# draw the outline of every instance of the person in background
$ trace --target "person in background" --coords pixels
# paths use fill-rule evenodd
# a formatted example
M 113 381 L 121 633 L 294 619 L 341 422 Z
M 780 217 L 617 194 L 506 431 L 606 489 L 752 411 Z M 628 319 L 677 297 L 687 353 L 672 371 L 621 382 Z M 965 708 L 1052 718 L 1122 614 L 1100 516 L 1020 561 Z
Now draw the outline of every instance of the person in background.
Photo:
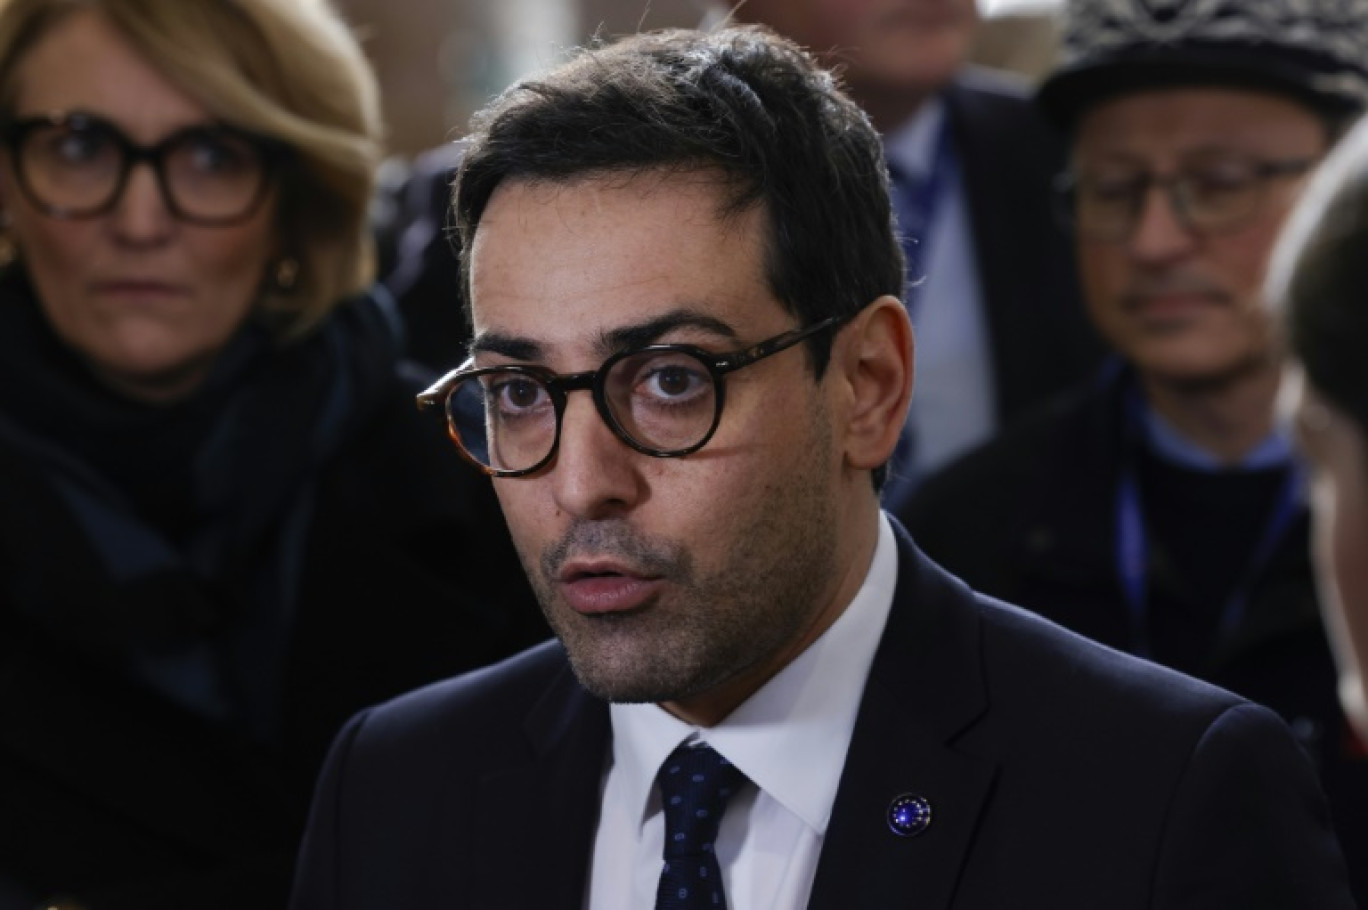
M 328 740 L 354 710 L 422 682 L 486 662 L 546 635 L 489 488 L 432 436 L 411 398 L 429 377 L 401 365 L 393 305 L 367 290 L 373 269 L 366 213 L 379 141 L 376 90 L 360 49 L 343 22 L 323 0 L 6 0 L 0 3 L 0 543 L 0 907 L 259 908 L 283 905 L 312 786 Z
M 1065 162 L 1059 136 L 1033 106 L 1025 80 L 966 63 L 980 22 L 975 0 L 755 0 L 710 3 L 712 18 L 765 25 L 808 48 L 837 73 L 852 98 L 868 113 L 883 139 L 907 266 L 908 286 L 903 294 L 922 351 L 917 362 L 918 388 L 884 491 L 884 503 L 894 511 L 905 505 L 919 483 L 955 457 L 984 442 L 1036 405 L 1095 375 L 1104 351 L 1083 310 L 1069 238 L 1053 217 L 1052 181 Z
M 1061 210 L 1073 224 L 1088 312 L 1118 356 L 1114 370 L 949 468 L 922 488 L 902 516 L 927 553 L 983 592 L 1021 604 L 1079 633 L 1219 684 L 1280 712 L 1317 762 L 1362 901 L 1368 904 L 1368 756 L 1352 736 L 1335 698 L 1335 672 L 1318 612 L 1308 559 L 1301 465 L 1274 408 L 1283 359 L 1261 291 L 1272 243 L 1309 175 L 1368 98 L 1368 5 L 1331 2 L 1181 2 L 1155 6 L 1072 0 L 1066 6 L 1062 59 L 1039 89 L 1038 102 L 1070 137 L 1070 168 L 1061 183 Z
M 1319 169 L 1289 219 L 1274 250 L 1269 271 L 1268 298 L 1280 315 L 1293 360 L 1287 371 L 1281 404 L 1289 415 L 1301 449 L 1312 468 L 1310 482 L 1313 553 L 1320 602 L 1339 671 L 1341 702 L 1363 741 L 1368 742 L 1368 597 L 1368 424 L 1368 307 L 1362 295 L 1368 284 L 1368 227 L 1362 215 L 1368 206 L 1368 121 L 1361 121 Z
M 457 179 L 456 210 L 473 319 L 471 358 L 420 396 L 470 462 L 488 472 L 557 641 L 359 713 L 338 737 L 318 788 L 291 904 L 297 910 L 387 910 L 391 908 L 877 908 L 1135 910 L 1353 906 L 1313 767 L 1277 715 L 1216 688 L 1085 640 L 1015 608 L 980 597 L 927 560 L 879 504 L 883 468 L 897 444 L 912 389 L 912 337 L 880 139 L 865 115 L 801 48 L 759 27 L 644 34 L 590 50 L 503 93 L 478 119 Z

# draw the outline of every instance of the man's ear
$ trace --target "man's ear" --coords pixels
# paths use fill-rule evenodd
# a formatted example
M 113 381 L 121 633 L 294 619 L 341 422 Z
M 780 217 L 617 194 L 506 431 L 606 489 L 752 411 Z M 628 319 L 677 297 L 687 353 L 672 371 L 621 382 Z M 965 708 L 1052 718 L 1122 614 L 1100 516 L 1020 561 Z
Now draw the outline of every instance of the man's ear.
M 913 387 L 914 369 L 914 337 L 906 309 L 898 298 L 886 294 L 866 306 L 848 325 L 833 353 L 840 361 L 832 366 L 841 370 L 848 399 L 844 422 L 844 446 L 847 463 L 857 469 L 872 470 L 885 463 L 892 455 L 906 418 Z

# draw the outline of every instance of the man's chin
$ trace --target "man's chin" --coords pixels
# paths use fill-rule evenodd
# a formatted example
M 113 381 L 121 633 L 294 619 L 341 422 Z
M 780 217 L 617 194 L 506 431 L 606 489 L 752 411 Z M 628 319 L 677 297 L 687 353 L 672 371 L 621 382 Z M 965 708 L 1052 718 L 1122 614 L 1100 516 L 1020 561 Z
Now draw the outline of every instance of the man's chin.
M 587 642 L 573 635 L 568 638 L 562 634 L 561 639 L 566 649 L 572 669 L 582 686 L 595 696 L 609 702 L 627 704 L 668 702 L 687 698 L 708 687 L 701 679 L 696 664 L 686 661 L 671 661 L 667 655 L 652 653 L 650 649 L 631 647 L 629 642 L 621 640 Z
M 654 704 L 676 700 L 682 697 L 676 687 L 663 680 L 641 678 L 635 675 L 629 676 L 606 672 L 600 667 L 575 661 L 572 656 L 571 666 L 580 684 L 590 693 L 601 700 L 617 704 Z
M 1161 355 L 1151 353 L 1137 360 L 1136 366 L 1142 376 L 1171 388 L 1180 389 L 1193 394 L 1220 390 L 1276 367 L 1276 357 L 1270 353 L 1260 352 L 1222 356 L 1211 356 L 1200 353 L 1169 352 Z

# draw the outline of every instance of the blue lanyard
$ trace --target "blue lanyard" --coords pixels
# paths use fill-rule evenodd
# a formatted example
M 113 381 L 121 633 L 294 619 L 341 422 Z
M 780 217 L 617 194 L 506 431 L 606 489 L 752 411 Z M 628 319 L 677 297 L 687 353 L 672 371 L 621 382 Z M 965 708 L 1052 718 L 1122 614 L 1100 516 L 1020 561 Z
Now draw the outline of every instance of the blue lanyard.
M 939 125 L 930 171 L 921 180 L 913 180 L 895 163 L 890 169 L 894 176 L 893 185 L 900 238 L 906 261 L 906 275 L 905 302 L 910 312 L 915 313 L 915 306 L 919 298 L 925 265 L 929 260 L 930 236 L 937 212 L 949 185 L 957 173 L 947 116 Z
M 1116 498 L 1116 570 L 1128 610 L 1133 651 L 1144 658 L 1154 657 L 1148 622 L 1148 572 L 1149 546 L 1136 468 L 1137 453 L 1141 437 L 1142 407 L 1138 391 L 1133 386 L 1128 392 L 1126 404 L 1125 450 Z M 1262 533 L 1245 568 L 1222 609 L 1217 634 L 1217 643 L 1229 641 L 1245 618 L 1250 592 L 1261 570 L 1283 538 L 1298 513 L 1303 472 L 1296 460 L 1288 460 L 1283 482 Z

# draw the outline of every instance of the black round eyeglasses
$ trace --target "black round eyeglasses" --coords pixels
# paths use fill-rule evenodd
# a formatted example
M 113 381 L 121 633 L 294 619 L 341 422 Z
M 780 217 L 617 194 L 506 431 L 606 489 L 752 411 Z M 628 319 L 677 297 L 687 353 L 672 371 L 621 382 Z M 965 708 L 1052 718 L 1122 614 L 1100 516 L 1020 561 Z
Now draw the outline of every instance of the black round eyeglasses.
M 841 322 L 846 316 L 836 316 L 781 334 L 736 352 L 720 355 L 686 344 L 660 344 L 621 351 L 608 358 L 596 371 L 560 375 L 540 366 L 520 365 L 473 368 L 468 363 L 446 375 L 416 399 L 421 411 L 442 407 L 450 437 L 468 460 L 492 477 L 515 477 L 534 473 L 550 462 L 556 453 L 568 392 L 589 389 L 601 418 L 621 441 L 638 452 L 655 457 L 679 457 L 699 450 L 711 439 L 719 424 L 725 399 L 725 375 L 778 353 Z

